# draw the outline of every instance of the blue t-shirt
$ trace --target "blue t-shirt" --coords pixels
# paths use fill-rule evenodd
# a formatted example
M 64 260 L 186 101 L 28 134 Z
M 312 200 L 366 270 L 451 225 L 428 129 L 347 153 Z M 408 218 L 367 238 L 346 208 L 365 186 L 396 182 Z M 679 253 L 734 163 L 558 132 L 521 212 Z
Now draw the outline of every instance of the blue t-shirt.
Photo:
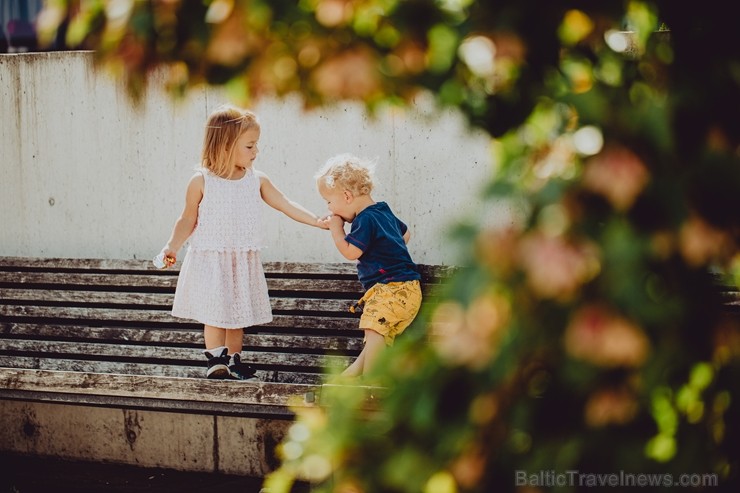
M 353 220 L 350 231 L 345 237 L 346 241 L 362 250 L 363 254 L 359 257 L 357 267 L 359 279 L 365 289 L 368 289 L 378 282 L 383 283 L 398 282 L 421 279 L 420 275 L 415 264 L 412 260 L 405 243 L 403 237 L 408 228 L 405 224 L 396 217 L 385 202 L 377 202 L 361 211 Z

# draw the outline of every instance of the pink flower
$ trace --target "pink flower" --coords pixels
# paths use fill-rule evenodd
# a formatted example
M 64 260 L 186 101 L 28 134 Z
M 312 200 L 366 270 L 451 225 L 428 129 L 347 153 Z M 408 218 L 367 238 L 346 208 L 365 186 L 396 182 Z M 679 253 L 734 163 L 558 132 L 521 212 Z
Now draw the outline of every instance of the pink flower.
M 527 276 L 527 283 L 534 292 L 541 297 L 562 300 L 570 299 L 583 284 L 594 277 L 598 273 L 600 266 L 597 250 L 595 246 L 584 241 L 579 243 L 569 242 L 562 236 L 548 236 L 538 231 L 525 237 L 521 243 L 519 252 L 521 265 Z
M 631 421 L 637 413 L 639 407 L 636 399 L 633 393 L 623 387 L 616 389 L 606 389 L 598 390 L 590 396 L 585 406 L 584 413 L 584 418 L 587 425 L 591 427 L 599 427 L 613 424 L 620 425 L 625 424 Z
M 453 462 L 450 469 L 455 479 L 459 485 L 466 489 L 474 489 L 485 471 L 487 457 L 480 447 L 471 445 L 470 450 L 465 451 Z
M 583 176 L 583 184 L 586 189 L 603 196 L 611 203 L 614 208 L 620 211 L 624 211 L 630 208 L 649 180 L 649 173 L 646 167 L 639 157 L 630 150 L 623 147 L 611 147 L 590 159 L 586 164 Z
M 475 370 L 484 367 L 497 354 L 501 340 L 511 316 L 511 309 L 509 301 L 504 295 L 496 293 L 487 293 L 474 299 L 468 307 L 452 302 L 442 303 L 434 312 L 430 326 L 430 334 L 432 343 L 440 357 L 451 365 L 468 367 Z
M 649 340 L 642 330 L 630 320 L 605 307 L 598 305 L 589 305 L 577 310 L 568 324 L 564 336 L 564 343 L 566 351 L 575 358 L 603 367 L 638 367 L 644 362 L 648 355 L 650 348 Z
M 679 245 L 681 253 L 688 264 L 695 267 L 705 265 L 711 261 L 727 254 L 727 256 L 732 248 L 730 238 L 722 231 L 714 228 L 697 215 L 691 215 L 688 219 L 681 227 L 679 234 Z

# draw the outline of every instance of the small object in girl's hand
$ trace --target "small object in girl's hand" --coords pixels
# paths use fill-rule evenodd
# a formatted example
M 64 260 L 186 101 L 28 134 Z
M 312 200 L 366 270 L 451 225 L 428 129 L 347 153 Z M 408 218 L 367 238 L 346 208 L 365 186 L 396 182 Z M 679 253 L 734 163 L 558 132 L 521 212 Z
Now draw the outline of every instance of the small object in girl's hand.
M 166 264 L 164 260 L 164 253 L 161 253 L 154 257 L 153 261 L 152 261 L 155 267 L 159 269 L 162 269 L 166 267 Z
M 154 256 L 153 262 L 154 266 L 159 269 L 163 269 L 169 267 L 174 264 L 174 258 L 167 256 L 165 256 L 164 252 L 162 252 L 155 257 Z

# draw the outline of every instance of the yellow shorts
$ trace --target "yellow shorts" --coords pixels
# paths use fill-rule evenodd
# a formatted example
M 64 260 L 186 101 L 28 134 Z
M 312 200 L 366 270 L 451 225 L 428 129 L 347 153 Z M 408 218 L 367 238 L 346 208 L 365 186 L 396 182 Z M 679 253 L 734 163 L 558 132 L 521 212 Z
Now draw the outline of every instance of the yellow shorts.
M 391 346 L 396 336 L 402 333 L 411 323 L 419 311 L 422 299 L 421 287 L 418 280 L 401 282 L 377 283 L 371 287 L 351 310 L 354 312 L 356 307 L 362 307 L 362 315 L 360 321 L 360 329 L 367 330 L 373 330 L 384 336 L 386 345 Z

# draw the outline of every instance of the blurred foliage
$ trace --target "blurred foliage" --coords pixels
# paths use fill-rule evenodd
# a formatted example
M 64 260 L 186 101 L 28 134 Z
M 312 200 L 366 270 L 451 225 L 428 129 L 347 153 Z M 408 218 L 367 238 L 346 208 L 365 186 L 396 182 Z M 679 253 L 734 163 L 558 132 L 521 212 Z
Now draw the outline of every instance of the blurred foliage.
M 589 483 L 543 484 L 530 476 L 542 471 L 608 473 L 716 474 L 722 491 L 738 491 L 740 404 L 740 335 L 737 294 L 740 271 L 738 244 L 740 200 L 739 31 L 724 2 L 471 0 L 250 0 L 70 1 L 48 1 L 38 28 L 50 39 L 63 24 L 70 46 L 94 49 L 101 64 L 118 71 L 135 99 L 142 96 L 152 73 L 163 73 L 174 95 L 200 83 L 226 85 L 243 105 L 261 97 L 299 93 L 308 107 L 349 99 L 364 101 L 370 110 L 431 96 L 442 106 L 455 106 L 492 136 L 495 165 L 478 217 L 461 218 L 454 236 L 461 246 L 460 270 L 383 360 L 369 381 L 388 388 L 375 409 L 367 409 L 363 387 L 337 386 L 321 395 L 324 406 L 301 411 L 282 447 L 282 466 L 266 480 L 271 492 L 286 492 L 297 477 L 314 483 L 316 491 L 351 493 L 426 493 L 595 490 Z M 664 483 L 650 491 L 672 489 Z

